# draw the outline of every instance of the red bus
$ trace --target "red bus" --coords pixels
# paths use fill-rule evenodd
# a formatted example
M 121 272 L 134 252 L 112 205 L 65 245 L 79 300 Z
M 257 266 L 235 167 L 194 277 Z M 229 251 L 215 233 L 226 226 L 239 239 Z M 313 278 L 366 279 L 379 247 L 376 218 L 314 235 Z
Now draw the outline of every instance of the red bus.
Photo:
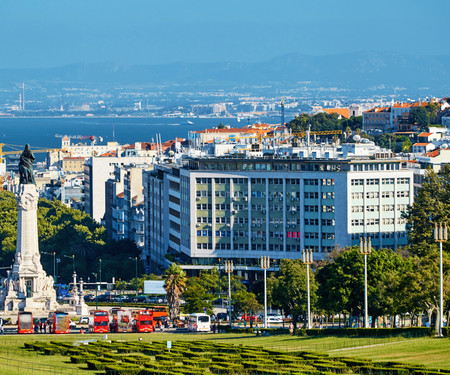
M 112 331 L 115 332 L 125 333 L 128 332 L 132 332 L 133 327 L 132 322 L 132 316 L 131 312 L 132 311 L 119 309 L 112 312 Z
M 146 308 L 146 310 L 151 311 L 153 315 L 153 322 L 154 326 L 160 326 L 161 324 L 165 324 L 168 318 L 167 308 L 164 306 L 154 306 Z
M 109 331 L 109 315 L 107 311 L 103 310 L 95 310 L 89 318 L 89 331 L 92 333 L 108 333 Z
M 18 333 L 21 334 L 33 333 L 33 316 L 31 312 L 19 312 L 18 315 Z
M 153 312 L 148 310 L 139 310 L 133 312 L 134 322 L 133 331 L 136 332 L 140 332 L 145 333 L 154 331 L 153 322 Z
M 49 329 L 50 333 L 61 334 L 66 334 L 70 333 L 70 326 L 69 317 L 68 313 L 62 312 L 57 312 L 59 311 L 50 313 L 48 321 L 49 321 Z

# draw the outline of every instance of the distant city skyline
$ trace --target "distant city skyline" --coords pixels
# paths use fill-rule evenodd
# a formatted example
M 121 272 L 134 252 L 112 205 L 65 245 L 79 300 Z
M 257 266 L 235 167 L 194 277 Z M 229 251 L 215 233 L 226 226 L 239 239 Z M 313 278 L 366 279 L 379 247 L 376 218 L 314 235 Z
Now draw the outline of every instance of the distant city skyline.
M 0 41 L 2 48 L 1 68 L 24 68 L 51 67 L 80 62 L 111 62 L 123 64 L 160 64 L 176 62 L 214 62 L 221 61 L 258 62 L 289 53 L 298 52 L 310 55 L 322 55 L 370 50 L 399 52 L 414 55 L 443 55 L 447 52 L 441 48 L 447 31 L 447 16 L 450 10 L 450 3 L 446 0 L 436 0 L 431 3 L 415 0 L 407 2 L 381 0 L 376 2 L 362 2 L 354 0 L 339 2 L 328 0 L 310 2 L 295 0 L 283 0 L 276 2 L 265 0 L 228 1 L 222 3 L 200 0 L 189 2 L 175 0 L 160 2 L 141 0 L 126 2 L 116 0 L 80 1 L 75 2 L 62 0 L 26 1 L 3 0 L 0 4 Z

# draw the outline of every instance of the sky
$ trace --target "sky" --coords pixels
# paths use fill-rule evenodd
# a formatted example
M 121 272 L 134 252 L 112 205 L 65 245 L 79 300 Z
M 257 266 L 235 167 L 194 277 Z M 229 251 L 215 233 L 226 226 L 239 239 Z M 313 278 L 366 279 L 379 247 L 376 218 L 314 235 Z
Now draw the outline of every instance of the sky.
M 449 0 L 402 0 L 356 0 L 189 0 L 0 0 L 0 68 L 33 68 L 52 67 L 75 63 L 109 62 L 121 64 L 160 64 L 180 62 L 215 62 L 219 61 L 252 62 L 264 61 L 281 55 L 295 52 L 310 55 L 323 55 L 363 51 L 392 51 L 415 55 L 433 55 L 448 54 L 444 47 L 448 34 Z

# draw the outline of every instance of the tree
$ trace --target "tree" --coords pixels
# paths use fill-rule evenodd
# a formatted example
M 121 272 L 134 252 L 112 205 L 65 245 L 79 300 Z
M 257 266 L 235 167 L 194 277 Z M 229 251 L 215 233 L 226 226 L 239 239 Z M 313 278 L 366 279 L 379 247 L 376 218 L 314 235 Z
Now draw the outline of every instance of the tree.
M 415 198 L 414 202 L 403 215 L 407 220 L 407 227 L 410 245 L 409 250 L 412 254 L 423 255 L 430 252 L 431 248 L 427 245 L 434 242 L 433 236 L 434 222 L 443 222 L 450 223 L 450 165 L 445 165 L 441 167 L 441 172 L 438 174 L 431 170 L 427 170 L 424 181 Z M 444 242 L 444 248 L 448 251 L 448 245 Z
M 172 263 L 165 273 L 165 278 L 164 289 L 166 290 L 169 310 L 169 318 L 173 321 L 178 317 L 180 312 L 180 308 L 181 298 L 185 288 L 186 282 L 186 275 L 184 270 L 179 266 L 175 263 Z
M 421 107 L 412 108 L 409 114 L 409 119 L 408 119 L 411 124 L 416 124 L 420 126 L 422 128 L 429 126 L 430 122 L 430 118 L 428 113 L 426 109 L 425 108 L 421 106 Z
M 292 314 L 293 322 L 296 327 L 299 316 L 304 315 L 307 310 L 307 291 L 306 266 L 299 260 L 293 260 L 285 259 L 281 261 L 279 273 L 276 276 L 278 280 L 272 293 L 272 297 L 276 304 L 282 307 L 287 314 Z M 310 274 L 310 279 L 311 305 L 314 306 L 316 302 L 317 298 L 316 292 L 317 288 L 313 271 Z
M 213 311 L 212 306 L 212 300 L 214 299 L 214 295 L 208 293 L 207 289 L 202 285 L 199 277 L 190 277 L 188 280 L 186 290 L 184 294 L 185 303 L 184 308 L 185 313 L 196 313 L 203 312 L 206 307 L 207 314 L 212 314 Z
M 261 308 L 261 304 L 259 304 L 254 293 L 249 292 L 245 290 L 239 290 L 233 294 L 232 298 L 234 302 L 234 309 L 237 311 L 243 311 L 247 316 L 247 313 L 256 311 Z

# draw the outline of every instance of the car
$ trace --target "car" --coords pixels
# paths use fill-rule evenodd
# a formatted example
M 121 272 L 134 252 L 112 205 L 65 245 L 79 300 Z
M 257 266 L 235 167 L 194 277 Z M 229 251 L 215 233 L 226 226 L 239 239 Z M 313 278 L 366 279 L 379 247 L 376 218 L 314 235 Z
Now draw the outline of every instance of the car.
M 254 321 L 257 321 L 257 317 L 254 315 L 247 315 L 243 314 L 241 318 L 241 320 L 252 321 L 250 320 Z
M 89 324 L 89 317 L 87 316 L 82 316 L 81 318 L 80 316 L 79 323 L 80 324 Z
M 77 328 L 76 323 L 71 320 L 69 320 L 69 328 L 71 329 L 75 329 Z
M 224 321 L 228 320 L 228 314 L 224 312 L 220 312 L 216 314 L 216 318 L 219 320 L 224 320 Z
M 276 315 L 278 316 L 268 316 L 267 318 L 267 322 L 272 323 L 282 323 L 283 321 L 283 319 L 281 315 Z

